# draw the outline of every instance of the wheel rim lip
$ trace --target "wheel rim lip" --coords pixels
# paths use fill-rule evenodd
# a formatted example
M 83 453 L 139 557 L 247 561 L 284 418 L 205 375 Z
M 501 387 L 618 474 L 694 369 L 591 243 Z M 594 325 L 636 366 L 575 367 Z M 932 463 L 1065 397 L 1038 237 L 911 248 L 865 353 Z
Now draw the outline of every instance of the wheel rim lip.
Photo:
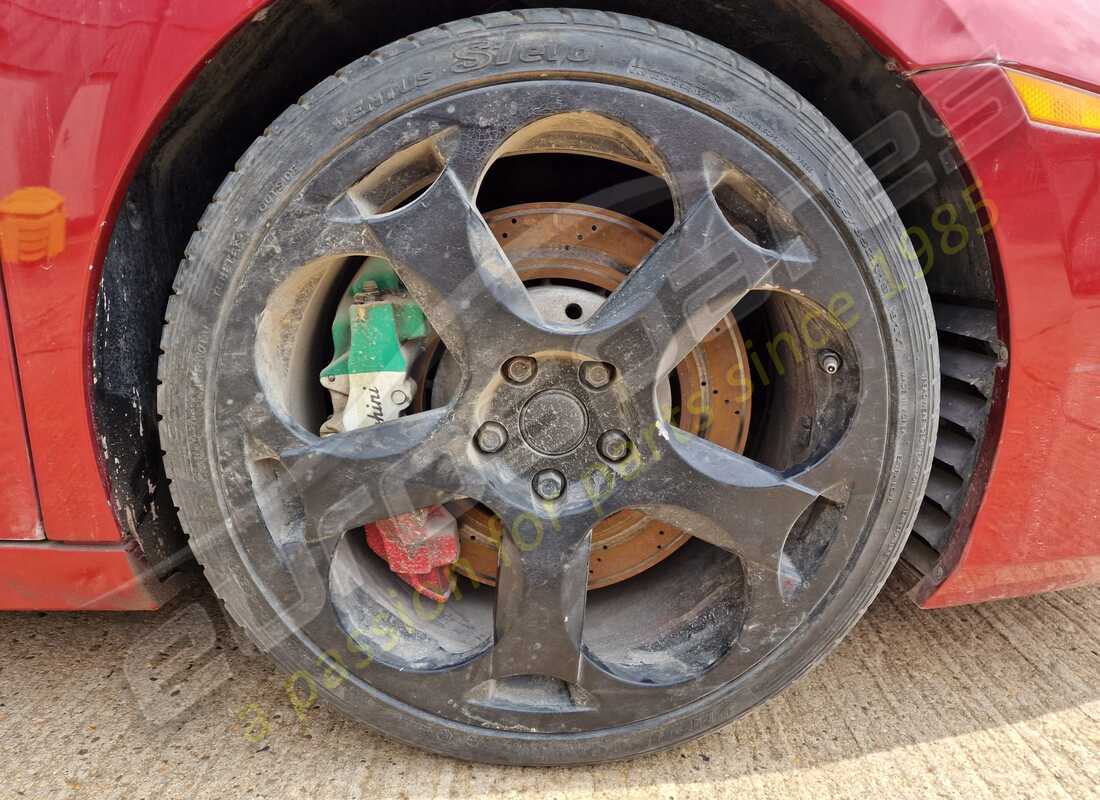
M 764 657 L 764 660 L 767 660 L 768 656 Z M 369 685 L 364 683 L 364 686 L 368 686 Z M 257 583 L 263 582 L 261 581 L 257 581 Z M 240 549 L 240 543 L 238 546 L 239 546 Z M 244 560 L 249 560 L 247 559 L 246 559 Z

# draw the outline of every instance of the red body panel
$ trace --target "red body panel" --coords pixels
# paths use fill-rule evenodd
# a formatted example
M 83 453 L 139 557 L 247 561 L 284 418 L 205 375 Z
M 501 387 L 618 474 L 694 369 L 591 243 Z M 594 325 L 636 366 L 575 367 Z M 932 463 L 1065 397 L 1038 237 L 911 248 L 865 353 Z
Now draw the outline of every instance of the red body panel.
M 31 540 L 42 539 L 44 535 L 39 519 L 37 499 L 29 452 L 26 442 L 23 414 L 3 286 L 0 281 L 0 540 Z
M 119 542 L 123 535 L 109 505 L 91 412 L 91 332 L 102 259 L 127 180 L 173 101 L 214 50 L 266 0 L 152 0 L 131 5 L 60 0 L 29 4 L 0 0 L 0 196 L 27 185 L 47 185 L 64 196 L 68 215 L 68 242 L 60 255 L 32 265 L 3 263 L 44 528 L 51 541 Z M 1100 579 L 1100 490 L 1093 489 L 1097 457 L 1090 451 L 1100 413 L 1100 361 L 1096 357 L 1100 320 L 1093 296 L 1098 287 L 1096 179 L 1100 137 L 1063 133 L 1026 125 L 991 148 L 964 156 L 1001 212 L 996 234 L 1007 299 L 1012 360 L 1003 428 L 986 496 L 967 546 L 943 584 L 925 589 L 921 599 L 928 605 L 972 601 Z M 1086 85 L 1100 85 L 1100 68 L 1090 41 L 1100 28 L 1100 10 L 1089 0 L 1067 0 L 1034 13 L 1028 0 L 827 0 L 905 71 L 977 61 L 1012 61 Z M 42 580 L 41 607 L 77 607 L 90 592 L 64 592 L 54 558 L 84 559 L 109 582 L 127 583 L 136 562 L 121 549 L 0 545 L 0 587 L 15 575 Z M 954 134 L 967 115 L 937 95 L 936 72 L 915 77 Z M 996 67 L 990 67 L 992 90 L 1016 102 Z M 144 590 L 128 597 L 139 608 L 153 596 Z M 51 585 L 59 599 L 47 601 Z
M 1100 434 L 1100 175 L 1100 136 L 1023 123 L 993 143 L 971 133 L 1005 106 L 1019 106 L 1018 98 L 999 67 L 968 67 L 986 74 L 964 77 L 956 69 L 915 75 L 915 82 L 955 138 L 984 196 L 999 212 L 994 232 L 1008 307 L 1009 383 L 1000 436 L 986 492 L 965 547 L 947 556 L 954 561 L 941 584 L 921 586 L 918 598 L 924 606 L 943 606 L 1025 594 L 1100 581 Z M 996 0 L 933 0 L 923 3 L 899 3 L 888 0 L 838 0 L 833 4 L 905 69 L 976 62 L 1011 63 L 1066 78 L 1085 87 L 1100 87 L 1100 63 L 1094 52 L 1100 26 L 1100 6 L 1089 0 L 1044 4 L 1040 13 L 1031 3 Z M 959 102 L 953 97 L 961 80 L 970 81 L 984 102 Z
M 1045 72 L 1085 85 L 1097 85 L 1100 81 L 1096 52 L 1097 33 L 1100 29 L 1100 5 L 1090 0 L 1062 0 L 1047 3 L 1031 0 L 827 0 L 884 53 L 892 57 L 902 69 L 909 71 L 933 66 L 958 65 L 979 60 L 1023 64 L 1033 71 Z
M 996 236 L 1010 314 L 1008 398 L 990 482 L 961 560 L 937 591 L 925 600 L 928 605 L 945 605 L 1035 592 L 1100 580 L 1100 373 L 1100 135 L 1081 134 L 1039 125 L 1022 125 L 989 149 L 963 135 L 958 141 L 973 174 L 983 187 L 983 196 L 997 207 Z M 972 109 L 948 102 L 952 75 L 939 71 L 916 77 L 919 87 L 949 127 L 980 126 L 995 105 L 971 119 Z M 983 74 L 982 95 L 1006 105 L 1020 102 L 1002 70 L 992 66 L 966 68 Z
M 28 431 L 37 473 L 43 525 L 48 539 L 74 542 L 119 541 L 122 534 L 108 502 L 91 413 L 92 370 L 90 344 L 100 270 L 116 211 L 133 168 L 175 96 L 218 44 L 249 16 L 257 2 L 153 0 L 130 4 L 58 0 L 34 4 L 4 2 L 0 86 L 5 120 L 0 126 L 0 197 L 22 186 L 47 185 L 65 197 L 68 243 L 60 255 L 33 265 L 4 263 L 4 276 L 22 379 Z
M 146 581 L 142 575 L 142 561 L 122 546 L 57 545 L 52 542 L 34 545 L 9 543 L 0 548 L 0 609 L 15 610 L 152 610 L 158 608 L 168 594 L 154 582 Z

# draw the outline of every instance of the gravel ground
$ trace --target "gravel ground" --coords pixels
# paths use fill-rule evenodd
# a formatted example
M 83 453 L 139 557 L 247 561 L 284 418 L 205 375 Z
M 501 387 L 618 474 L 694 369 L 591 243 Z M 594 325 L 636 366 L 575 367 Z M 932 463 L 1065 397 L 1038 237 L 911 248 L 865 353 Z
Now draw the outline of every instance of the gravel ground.
M 546 770 L 474 766 L 428 755 L 374 736 L 324 708 L 292 706 L 282 675 L 235 637 L 209 592 L 199 585 L 184 591 L 168 609 L 154 614 L 0 614 L 0 800 L 12 798 L 328 798 L 553 797 L 740 798 L 978 798 L 1100 797 L 1100 587 L 975 607 L 929 612 L 912 607 L 895 577 L 850 638 L 822 665 L 794 687 L 727 729 L 677 750 L 629 762 L 586 768 Z

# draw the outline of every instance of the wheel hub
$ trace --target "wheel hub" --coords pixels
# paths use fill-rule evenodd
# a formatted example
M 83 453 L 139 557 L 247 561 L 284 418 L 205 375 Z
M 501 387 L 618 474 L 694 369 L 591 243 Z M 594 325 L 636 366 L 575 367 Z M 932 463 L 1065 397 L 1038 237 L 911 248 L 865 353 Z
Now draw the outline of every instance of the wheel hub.
M 546 389 L 532 396 L 524 405 L 520 415 L 520 428 L 524 441 L 533 449 L 545 455 L 564 455 L 574 450 L 584 439 L 588 424 L 588 414 L 584 404 L 574 395 L 567 391 L 558 389 Z
M 607 432 L 627 427 L 634 414 L 629 396 L 615 380 L 595 387 L 583 379 L 589 365 L 595 362 L 585 355 L 552 352 L 509 358 L 500 368 L 500 378 L 490 384 L 476 401 L 478 420 L 473 444 L 481 454 L 480 464 L 491 478 L 505 488 L 531 483 L 534 475 L 535 493 L 543 499 L 556 499 L 571 487 L 575 498 L 586 480 L 592 476 L 601 460 L 600 442 Z M 565 481 L 563 492 L 539 491 L 537 475 L 549 471 L 560 474 Z M 486 430 L 504 432 L 505 445 L 495 448 L 485 448 Z M 515 382 L 517 362 L 524 364 L 523 383 Z M 614 375 L 614 368 L 607 364 L 607 375 Z

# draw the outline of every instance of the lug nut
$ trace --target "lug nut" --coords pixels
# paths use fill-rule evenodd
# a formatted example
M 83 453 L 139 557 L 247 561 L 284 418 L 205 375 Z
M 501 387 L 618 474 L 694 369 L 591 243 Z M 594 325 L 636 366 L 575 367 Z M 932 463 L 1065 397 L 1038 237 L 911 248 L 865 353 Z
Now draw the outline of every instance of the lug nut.
M 611 382 L 614 372 L 614 368 L 609 364 L 603 362 L 589 361 L 583 363 L 580 368 L 580 377 L 583 383 L 592 389 L 603 389 Z
M 475 444 L 480 451 L 487 454 L 492 454 L 500 451 L 508 441 L 507 430 L 499 423 L 491 421 L 483 424 L 478 430 L 475 437 Z
M 516 357 L 508 360 L 504 365 L 503 371 L 506 378 L 511 382 L 517 384 L 526 384 L 533 378 L 537 370 L 537 366 L 535 360 L 529 357 Z
M 631 448 L 631 442 L 625 433 L 619 430 L 613 429 L 607 431 L 600 436 L 597 443 L 597 448 L 601 456 L 612 462 L 620 462 L 628 456 Z
M 557 470 L 547 469 L 538 473 L 533 480 L 533 487 L 536 494 L 541 498 L 549 501 L 558 499 L 564 493 L 566 484 L 564 475 Z
M 837 373 L 842 365 L 839 355 L 832 351 L 827 350 L 820 352 L 818 360 L 820 368 L 828 375 L 833 375 Z

